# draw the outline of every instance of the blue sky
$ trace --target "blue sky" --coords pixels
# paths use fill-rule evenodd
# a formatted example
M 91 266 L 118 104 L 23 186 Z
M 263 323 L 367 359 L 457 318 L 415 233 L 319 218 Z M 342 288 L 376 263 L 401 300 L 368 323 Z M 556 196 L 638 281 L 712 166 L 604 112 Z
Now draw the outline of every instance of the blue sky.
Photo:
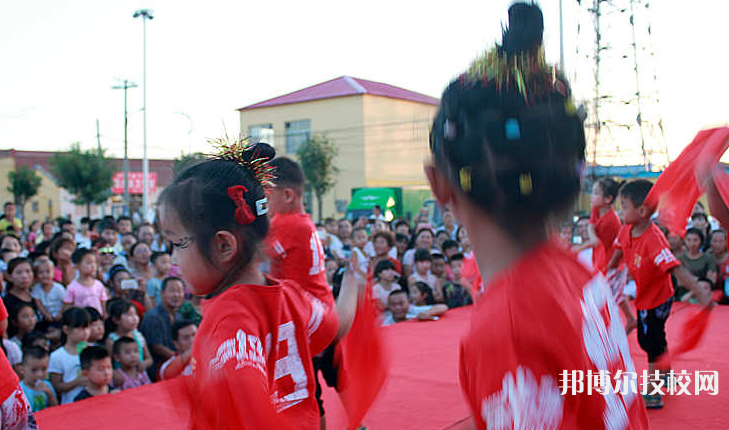
M 500 37 L 500 24 L 506 20 L 507 1 L 373 1 L 365 3 L 333 1 L 294 2 L 271 0 L 263 2 L 239 1 L 104 1 L 4 0 L 0 8 L 0 149 L 60 150 L 79 140 L 85 148 L 95 145 L 95 119 L 100 122 L 102 144 L 115 156 L 123 151 L 123 92 L 109 88 L 125 77 L 142 84 L 142 22 L 131 17 L 136 8 L 152 8 L 156 18 L 147 27 L 148 69 L 148 140 L 150 157 L 173 158 L 182 151 L 206 149 L 205 138 L 219 136 L 225 127 L 230 135 L 238 132 L 237 108 L 343 75 L 384 82 L 438 97 L 447 82 L 468 66 L 470 60 Z M 725 100 L 729 99 L 729 86 L 724 81 L 729 65 L 725 47 L 729 29 L 724 21 L 729 9 L 726 2 L 695 0 L 688 9 L 683 2 L 657 2 L 653 7 L 652 26 L 662 112 L 670 154 L 674 157 L 701 127 L 729 122 Z M 568 76 L 588 77 L 591 72 L 580 65 L 575 71 L 576 1 L 565 0 L 565 48 Z M 141 156 L 141 87 L 129 92 L 130 128 L 130 156 Z M 558 23 L 557 0 L 544 0 L 546 49 L 549 60 L 558 60 Z M 623 31 L 603 35 L 617 45 L 630 43 Z M 635 84 L 628 72 L 624 85 Z

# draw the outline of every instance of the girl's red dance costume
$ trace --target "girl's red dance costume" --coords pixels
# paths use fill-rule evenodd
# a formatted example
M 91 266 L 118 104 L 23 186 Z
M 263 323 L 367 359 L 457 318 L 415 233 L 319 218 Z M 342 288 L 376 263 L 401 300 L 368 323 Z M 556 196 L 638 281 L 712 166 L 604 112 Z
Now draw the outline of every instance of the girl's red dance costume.
M 462 213 L 476 252 L 485 252 L 490 238 L 511 246 L 503 251 L 509 264 L 484 283 L 484 292 L 474 306 L 469 327 L 460 345 L 460 382 L 478 428 L 493 430 L 524 429 L 556 430 L 579 429 L 604 430 L 648 429 L 647 415 L 637 385 L 635 369 L 629 353 L 627 339 L 608 286 L 601 274 L 593 275 L 576 260 L 575 256 L 547 237 L 547 224 L 570 209 L 579 191 L 585 162 L 585 143 L 583 121 L 571 99 L 568 83 L 556 68 L 546 63 L 542 43 L 543 17 L 538 5 L 517 2 L 509 8 L 509 25 L 500 44 L 472 63 L 469 69 L 446 88 L 429 137 L 434 164 L 425 168 L 437 197 L 453 204 L 456 214 Z M 601 385 L 605 394 L 587 390 L 599 372 L 608 378 Z M 478 228 L 479 211 L 487 215 L 482 228 Z M 479 264 L 489 269 L 491 262 L 479 260 Z M 623 390 L 616 392 L 616 376 Z

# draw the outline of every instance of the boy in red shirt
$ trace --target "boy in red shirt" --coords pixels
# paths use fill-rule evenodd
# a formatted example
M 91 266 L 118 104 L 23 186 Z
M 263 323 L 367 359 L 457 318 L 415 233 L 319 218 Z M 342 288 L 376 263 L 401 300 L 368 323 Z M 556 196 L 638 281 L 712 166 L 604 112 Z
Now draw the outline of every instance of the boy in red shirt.
M 314 296 L 331 308 L 335 307 L 333 293 L 326 279 L 325 257 L 322 244 L 311 217 L 303 209 L 302 198 L 304 190 L 305 178 L 299 164 L 289 158 L 277 157 L 269 163 L 276 168 L 276 177 L 273 181 L 273 186 L 268 191 L 268 201 L 269 213 L 272 214 L 270 234 L 266 237 L 267 250 L 271 260 L 271 277 L 282 280 L 294 280 L 301 288 Z M 322 372 L 328 385 L 336 390 L 338 383 L 338 368 L 334 362 L 334 349 L 337 344 L 333 343 L 318 355 L 312 351 L 314 373 Z M 318 377 L 315 377 L 316 388 L 315 393 L 320 415 L 321 429 L 326 428 L 321 388 Z M 342 326 L 348 322 L 340 321 Z
M 267 250 L 271 260 L 271 276 L 277 279 L 288 279 L 296 281 L 303 289 L 331 307 L 334 303 L 334 296 L 326 281 L 325 258 L 322 243 L 317 233 L 315 225 L 308 214 L 304 212 L 302 203 L 305 181 L 304 175 L 298 163 L 288 158 L 278 156 L 269 163 L 276 168 L 276 177 L 273 181 L 273 186 L 268 189 L 268 209 L 272 216 L 269 234 L 266 238 Z
M 692 290 L 703 306 L 710 305 L 710 295 L 700 288 L 695 277 L 675 258 L 663 233 L 651 220 L 651 213 L 643 204 L 652 186 L 648 180 L 635 180 L 624 185 L 620 192 L 621 210 L 625 224 L 620 230 L 616 242 L 616 250 L 607 266 L 607 270 L 616 268 L 623 258 L 636 285 L 636 294 L 635 305 L 638 311 L 638 340 L 641 347 L 648 355 L 649 373 L 654 374 L 656 370 L 663 372 L 669 369 L 657 369 L 656 362 L 659 357 L 667 351 L 665 324 L 670 313 L 674 291 L 670 275 L 673 274 L 679 282 Z M 644 395 L 647 408 L 660 408 L 664 405 L 660 394 L 652 395 Z

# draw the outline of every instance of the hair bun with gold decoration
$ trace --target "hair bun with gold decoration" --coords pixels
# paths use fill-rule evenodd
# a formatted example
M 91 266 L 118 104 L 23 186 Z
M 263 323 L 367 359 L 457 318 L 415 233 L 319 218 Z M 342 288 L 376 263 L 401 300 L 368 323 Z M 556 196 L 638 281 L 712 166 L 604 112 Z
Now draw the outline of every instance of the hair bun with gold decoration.
M 232 140 L 227 136 L 222 138 L 210 139 L 209 143 L 217 149 L 218 153 L 211 156 L 214 158 L 231 161 L 235 162 L 250 172 L 253 177 L 264 187 L 271 187 L 275 178 L 275 168 L 268 163 L 274 158 L 276 153 L 273 147 L 265 143 L 253 141 L 250 137 L 243 138 L 238 140 Z

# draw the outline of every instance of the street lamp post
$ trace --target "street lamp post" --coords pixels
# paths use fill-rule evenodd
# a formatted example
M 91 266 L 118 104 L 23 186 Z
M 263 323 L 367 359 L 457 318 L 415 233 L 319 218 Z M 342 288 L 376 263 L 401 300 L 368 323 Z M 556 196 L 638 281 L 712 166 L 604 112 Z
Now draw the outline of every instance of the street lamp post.
M 148 9 L 140 9 L 133 14 L 133 18 L 141 17 L 143 24 L 143 208 L 142 219 L 146 221 L 146 217 L 148 210 L 148 182 L 149 166 L 147 156 L 147 116 L 146 93 L 147 84 L 146 81 L 146 21 L 154 18 L 152 10 Z
M 130 206 L 130 200 L 128 182 L 129 169 L 128 150 L 128 120 L 127 97 L 127 90 L 130 88 L 135 88 L 137 87 L 136 83 L 129 81 L 125 79 L 122 85 L 118 85 L 112 86 L 112 89 L 124 89 L 124 167 L 124 214 L 129 216 Z

